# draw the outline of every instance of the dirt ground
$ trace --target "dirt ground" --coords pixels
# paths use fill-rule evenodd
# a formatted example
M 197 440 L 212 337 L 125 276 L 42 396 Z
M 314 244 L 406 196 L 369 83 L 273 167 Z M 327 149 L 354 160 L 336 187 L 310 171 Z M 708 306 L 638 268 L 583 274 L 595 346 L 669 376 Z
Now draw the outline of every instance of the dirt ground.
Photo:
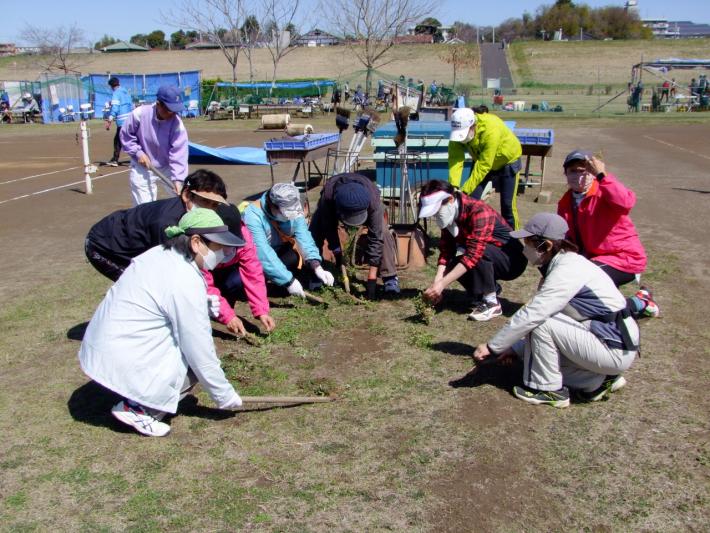
M 261 348 L 249 347 L 216 330 L 216 342 L 228 375 L 243 394 L 331 392 L 343 400 L 327 406 L 248 412 L 232 416 L 213 409 L 204 394 L 182 405 L 168 440 L 143 439 L 117 426 L 106 413 L 113 400 L 82 376 L 75 357 L 84 327 L 109 284 L 86 264 L 82 242 L 90 226 L 110 211 L 130 206 L 126 168 L 99 167 L 93 195 L 84 195 L 80 153 L 73 125 L 0 128 L 0 238 L 6 250 L 0 259 L 2 311 L 0 321 L 0 517 L 8 530 L 78 530 L 419 531 L 526 531 L 705 530 L 710 502 L 710 402 L 707 395 L 710 338 L 704 316 L 710 270 L 709 173 L 708 124 L 558 122 L 554 124 L 556 143 L 545 180 L 554 200 L 563 189 L 559 170 L 565 153 L 576 147 L 592 148 L 639 197 L 632 215 L 651 259 L 645 280 L 654 286 L 663 318 L 643 321 L 643 354 L 627 374 L 629 386 L 605 402 L 559 410 L 532 407 L 515 400 L 509 392 L 519 375 L 498 368 L 451 386 L 470 369 L 470 351 L 503 324 L 503 318 L 482 325 L 464 321 L 462 292 L 453 291 L 451 307 L 436 315 L 430 327 L 415 324 L 410 297 L 426 285 L 433 270 L 402 273 L 405 299 L 353 307 L 332 299 L 327 311 L 274 298 L 278 329 Z M 259 145 L 270 135 L 253 131 L 253 124 L 193 121 L 187 124 L 191 140 L 214 146 Z M 232 202 L 265 189 L 270 183 L 268 167 L 219 166 Z M 532 293 L 538 276 L 529 270 L 520 281 L 504 284 L 507 316 Z M 95 160 L 109 159 L 112 135 L 93 124 L 91 154 Z M 554 210 L 554 204 L 534 203 L 531 190 L 518 201 L 523 219 L 540 210 Z M 277 180 L 287 180 L 293 168 L 277 168 Z

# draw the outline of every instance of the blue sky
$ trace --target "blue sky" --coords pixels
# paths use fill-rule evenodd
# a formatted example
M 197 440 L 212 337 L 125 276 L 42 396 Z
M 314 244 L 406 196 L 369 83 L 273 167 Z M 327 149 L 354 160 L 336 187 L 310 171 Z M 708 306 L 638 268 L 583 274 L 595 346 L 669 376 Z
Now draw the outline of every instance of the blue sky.
M 19 34 L 26 21 L 30 21 L 37 26 L 50 27 L 77 22 L 86 30 L 87 37 L 93 42 L 106 33 L 124 40 L 137 33 L 146 33 L 159 28 L 168 34 L 175 29 L 161 22 L 160 12 L 177 5 L 178 1 L 160 0 L 71 0 L 67 3 L 54 0 L 33 0 L 30 4 L 25 0 L 2 0 L 0 34 L 0 42 L 20 42 Z M 554 0 L 507 0 L 496 2 L 477 0 L 442 0 L 434 14 L 443 24 L 449 24 L 457 20 L 479 25 L 497 24 L 506 18 L 519 16 L 526 10 L 532 13 L 542 4 L 551 4 Z M 700 23 L 710 23 L 710 0 L 639 0 L 641 18 L 668 18 L 672 20 L 689 20 Z M 586 0 L 587 4 L 594 7 L 609 5 L 623 5 L 623 0 Z M 303 31 L 315 26 L 326 28 L 327 24 L 312 17 L 299 25 Z M 319 10 L 310 8 L 317 4 L 318 0 L 302 0 L 305 6 L 302 13 L 317 14 Z

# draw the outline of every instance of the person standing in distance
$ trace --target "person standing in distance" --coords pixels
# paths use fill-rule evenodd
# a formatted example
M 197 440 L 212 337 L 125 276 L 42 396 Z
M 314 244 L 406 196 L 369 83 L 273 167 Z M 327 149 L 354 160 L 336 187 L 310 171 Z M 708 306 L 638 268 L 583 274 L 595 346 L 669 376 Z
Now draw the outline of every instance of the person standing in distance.
M 116 123 L 116 132 L 113 141 L 114 150 L 112 158 L 106 164 L 117 168 L 121 149 L 120 133 L 121 129 L 133 108 L 132 99 L 127 90 L 120 86 L 120 82 L 118 78 L 114 76 L 109 79 L 108 84 L 111 88 L 113 92 L 110 103 L 111 105 L 109 114 L 105 122 L 106 130 L 110 130 L 112 121 Z
M 517 137 L 498 116 L 490 113 L 476 114 L 469 108 L 459 108 L 454 111 L 451 121 L 452 128 L 448 148 L 449 182 L 458 189 L 461 185 L 465 161 L 465 153 L 469 153 L 473 160 L 473 167 L 469 177 L 460 190 L 476 199 L 480 199 L 487 183 L 491 181 L 500 195 L 500 213 L 513 229 L 518 228 L 519 224 L 516 203 L 517 190 L 521 165 L 522 147 Z
M 137 107 L 129 116 L 121 129 L 120 138 L 123 149 L 131 157 L 130 188 L 134 206 L 158 199 L 156 182 L 159 178 L 151 169 L 155 168 L 169 178 L 173 185 L 171 189 L 165 186 L 168 193 L 174 196 L 179 195 L 188 170 L 188 139 L 186 130 L 179 115 L 184 108 L 180 89 L 171 85 L 165 85 L 158 88 L 156 104 Z

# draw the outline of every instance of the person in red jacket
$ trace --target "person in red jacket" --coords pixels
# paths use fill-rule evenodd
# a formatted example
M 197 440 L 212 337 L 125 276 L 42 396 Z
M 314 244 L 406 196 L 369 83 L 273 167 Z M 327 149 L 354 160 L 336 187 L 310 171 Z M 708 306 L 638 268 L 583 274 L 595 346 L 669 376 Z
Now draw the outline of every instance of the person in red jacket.
M 636 201 L 636 194 L 626 187 L 612 174 L 607 172 L 604 163 L 587 150 L 574 150 L 566 156 L 563 166 L 569 189 L 558 202 L 558 214 L 563 217 L 569 226 L 568 239 L 578 246 L 580 253 L 599 266 L 613 281 L 617 287 L 632 281 L 646 269 L 646 254 L 629 214 Z M 634 313 L 657 317 L 659 311 L 648 288 L 641 286 L 640 290 L 630 299 L 629 306 Z

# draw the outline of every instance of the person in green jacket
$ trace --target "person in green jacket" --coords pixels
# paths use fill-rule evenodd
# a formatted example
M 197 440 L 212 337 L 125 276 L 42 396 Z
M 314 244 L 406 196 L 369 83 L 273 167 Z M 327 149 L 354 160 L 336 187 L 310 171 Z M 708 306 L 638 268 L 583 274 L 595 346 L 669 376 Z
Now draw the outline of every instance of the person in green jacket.
M 487 183 L 491 181 L 500 195 L 500 213 L 513 229 L 518 229 L 519 223 L 516 202 L 517 191 L 521 161 L 522 149 L 518 139 L 499 117 L 490 113 L 476 114 L 469 108 L 459 108 L 454 111 L 451 121 L 452 128 L 448 148 L 449 182 L 455 187 L 476 199 L 480 199 Z M 464 167 L 466 151 L 470 154 L 474 162 L 471 174 L 460 188 Z

